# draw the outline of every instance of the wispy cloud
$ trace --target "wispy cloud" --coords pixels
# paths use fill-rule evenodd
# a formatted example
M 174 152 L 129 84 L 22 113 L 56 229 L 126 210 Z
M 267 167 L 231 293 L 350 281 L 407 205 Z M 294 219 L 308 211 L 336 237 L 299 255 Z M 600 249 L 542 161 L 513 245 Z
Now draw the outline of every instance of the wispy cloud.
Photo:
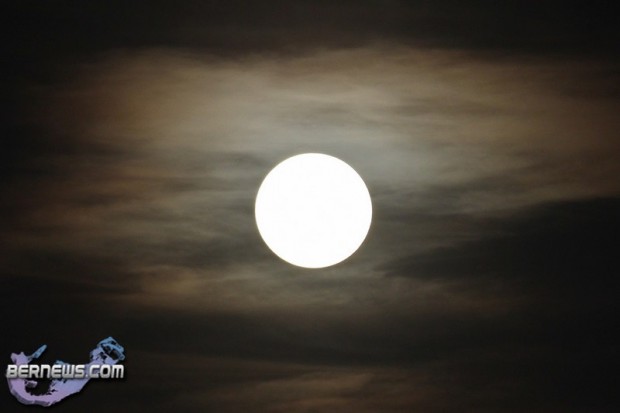
M 603 224 L 579 220 L 597 213 L 612 221 L 620 186 L 618 105 L 606 88 L 616 79 L 609 65 L 548 58 L 492 58 L 479 54 L 381 44 L 356 48 L 225 58 L 163 48 L 99 54 L 94 60 L 74 66 L 74 78 L 32 91 L 43 106 L 32 108 L 24 120 L 37 134 L 32 156 L 18 164 L 7 193 L 12 201 L 2 204 L 7 228 L 2 237 L 7 253 L 3 259 L 7 300 L 25 290 L 38 290 L 25 304 L 57 303 L 51 291 L 98 321 L 101 330 L 115 325 L 126 348 L 136 352 L 136 366 L 147 369 L 153 359 L 163 360 L 162 369 L 138 384 L 140 398 L 173 383 L 174 391 L 152 409 L 183 405 L 188 411 L 253 409 L 260 412 L 341 410 L 395 412 L 415 407 L 423 411 L 461 411 L 465 407 L 515 403 L 529 411 L 546 397 L 531 397 L 521 406 L 510 387 L 541 392 L 555 401 L 568 384 L 555 367 L 571 357 L 555 350 L 582 328 L 601 340 L 601 325 L 570 324 L 546 337 L 554 322 L 562 322 L 561 305 L 536 324 L 546 302 L 571 302 L 584 291 L 579 286 L 584 272 L 599 278 L 590 284 L 602 289 L 608 282 L 609 239 L 584 245 L 571 239 L 607 234 Z M 357 169 L 370 188 L 375 216 L 367 241 L 353 257 L 336 267 L 313 271 L 294 268 L 276 259 L 261 242 L 253 218 L 254 197 L 264 175 L 281 159 L 305 151 L 325 152 L 341 158 Z M 544 357 L 552 357 L 554 383 L 541 383 L 532 373 Z M 600 307 L 586 290 L 583 305 L 590 313 Z M 67 320 L 65 331 L 79 329 L 77 320 Z M 63 315 L 54 311 L 44 316 L 48 321 Z M 522 341 L 533 334 L 537 337 L 532 346 Z M 567 208 L 573 215 L 554 221 Z M 484 390 L 486 401 L 472 387 Z M 577 339 L 578 353 L 586 347 Z

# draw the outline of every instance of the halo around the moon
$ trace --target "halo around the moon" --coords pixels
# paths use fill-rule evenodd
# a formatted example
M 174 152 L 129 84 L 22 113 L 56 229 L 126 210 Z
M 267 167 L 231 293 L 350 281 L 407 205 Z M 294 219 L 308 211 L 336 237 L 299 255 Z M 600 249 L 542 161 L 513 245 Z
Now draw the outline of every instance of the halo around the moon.
M 372 205 L 370 195 L 364 182 L 354 169 L 340 159 L 327 155 L 315 153 L 307 153 L 288 158 L 274 167 L 264 179 L 258 191 L 255 206 L 255 214 L 259 233 L 269 248 L 284 261 L 297 266 L 309 268 L 324 268 L 338 263 L 349 257 L 360 247 L 368 232 L 372 217 Z

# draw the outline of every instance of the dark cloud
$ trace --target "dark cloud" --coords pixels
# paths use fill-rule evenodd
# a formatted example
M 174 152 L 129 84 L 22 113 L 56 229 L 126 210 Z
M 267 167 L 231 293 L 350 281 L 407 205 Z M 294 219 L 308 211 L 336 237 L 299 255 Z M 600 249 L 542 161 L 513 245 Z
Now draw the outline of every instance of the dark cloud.
M 551 294 L 562 294 L 567 291 L 576 299 L 588 296 L 602 305 L 608 304 L 601 297 L 617 288 L 617 279 L 614 275 L 618 270 L 613 250 L 618 238 L 620 223 L 620 205 L 617 198 L 586 201 L 567 202 L 541 206 L 503 220 L 481 223 L 488 234 L 480 239 L 434 250 L 429 253 L 414 255 L 385 264 L 381 269 L 389 276 L 400 276 L 449 282 L 464 285 L 471 284 L 480 289 L 479 283 L 504 284 L 506 289 L 538 288 Z
M 609 4 L 567 3 L 555 0 L 539 2 L 535 5 L 512 1 L 499 3 L 484 0 L 465 3 L 450 0 L 434 2 L 422 1 L 343 1 L 336 4 L 326 1 L 278 1 L 256 3 L 243 1 L 188 1 L 171 4 L 166 2 L 147 3 L 114 1 L 89 3 L 60 1 L 41 3 L 27 1 L 5 5 L 5 14 L 21 24 L 15 26 L 7 49 L 16 57 L 34 53 L 47 56 L 63 52 L 72 54 L 104 49 L 160 46 L 209 48 L 224 53 L 280 48 L 292 51 L 301 47 L 350 47 L 380 40 L 439 47 L 550 52 L 613 53 L 617 51 L 618 37 L 617 25 Z

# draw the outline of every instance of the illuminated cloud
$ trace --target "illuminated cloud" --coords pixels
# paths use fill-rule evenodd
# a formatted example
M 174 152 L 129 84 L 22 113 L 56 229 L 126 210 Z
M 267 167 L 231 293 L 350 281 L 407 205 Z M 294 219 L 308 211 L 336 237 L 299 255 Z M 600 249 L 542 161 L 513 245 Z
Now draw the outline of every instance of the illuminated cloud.
M 334 4 L 295 1 L 258 4 L 188 2 L 163 12 L 136 5 L 132 12 L 113 4 L 72 10 L 76 19 L 57 25 L 66 10 L 47 3 L 14 18 L 23 24 L 9 58 L 7 85 L 12 104 L 5 123 L 1 215 L 2 315 L 19 313 L 7 323 L 7 353 L 40 341 L 61 349 L 69 335 L 86 345 L 108 334 L 120 339 L 127 351 L 127 381 L 107 391 L 95 388 L 66 406 L 67 411 L 91 411 L 95 404 L 121 412 L 143 409 L 146 402 L 151 411 L 361 412 L 564 411 L 612 411 L 615 389 L 610 383 L 614 346 L 608 332 L 618 315 L 615 249 L 618 227 L 620 128 L 617 60 L 610 53 L 618 37 L 603 17 L 590 9 L 577 12 L 553 0 L 537 6 L 542 23 L 530 19 L 531 10 L 513 4 L 492 7 L 394 2 L 341 2 Z M 373 225 L 362 248 L 342 265 L 310 272 L 287 265 L 274 257 L 260 239 L 253 217 L 254 197 L 263 178 L 278 161 L 307 151 L 328 153 L 349 163 L 366 181 L 373 200 Z M 598 16 L 600 25 L 589 25 L 581 14 Z M 85 319 L 97 328 L 84 332 Z M 67 306 L 76 317 L 62 317 Z

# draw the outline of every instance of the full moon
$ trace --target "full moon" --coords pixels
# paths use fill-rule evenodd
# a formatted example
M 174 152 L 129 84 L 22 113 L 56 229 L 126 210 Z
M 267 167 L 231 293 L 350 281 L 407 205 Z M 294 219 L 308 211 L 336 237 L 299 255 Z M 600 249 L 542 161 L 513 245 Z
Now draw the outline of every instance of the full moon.
M 358 249 L 366 237 L 371 224 L 372 214 L 372 205 L 370 195 L 364 181 L 353 168 L 341 160 L 328 155 L 315 153 L 307 153 L 288 158 L 274 167 L 264 179 L 258 191 L 255 204 L 255 215 L 259 233 L 267 245 L 275 254 L 288 263 L 305 268 L 321 268 L 334 265 L 348 258 Z

